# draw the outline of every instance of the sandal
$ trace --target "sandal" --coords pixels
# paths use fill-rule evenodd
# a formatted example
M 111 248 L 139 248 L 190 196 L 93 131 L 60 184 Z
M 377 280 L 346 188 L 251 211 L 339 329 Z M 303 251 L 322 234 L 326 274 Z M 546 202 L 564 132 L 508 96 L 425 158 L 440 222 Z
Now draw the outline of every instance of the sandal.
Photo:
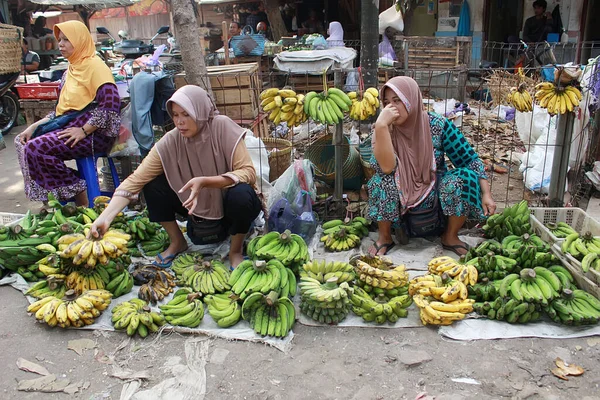
M 378 246 L 376 242 L 375 242 L 371 248 L 370 250 L 375 249 L 375 252 L 373 253 L 369 250 L 369 254 L 374 255 L 380 255 L 378 254 L 380 250 L 385 248 L 385 252 L 381 255 L 386 255 L 394 248 L 395 244 L 394 242 L 389 243 L 385 244 L 382 244 Z
M 164 257 L 160 254 L 157 255 L 158 258 L 160 262 L 157 262 L 155 259 L 152 263 L 152 265 L 156 266 L 163 269 L 170 268 L 173 262 L 173 260 L 181 253 L 177 253 Z
M 465 255 L 463 254 L 462 254 L 457 251 L 458 249 L 462 249 L 466 250 L 465 254 L 470 250 L 470 246 L 466 243 L 454 245 L 446 245 L 442 243 L 442 245 L 443 249 L 451 251 L 460 256 Z

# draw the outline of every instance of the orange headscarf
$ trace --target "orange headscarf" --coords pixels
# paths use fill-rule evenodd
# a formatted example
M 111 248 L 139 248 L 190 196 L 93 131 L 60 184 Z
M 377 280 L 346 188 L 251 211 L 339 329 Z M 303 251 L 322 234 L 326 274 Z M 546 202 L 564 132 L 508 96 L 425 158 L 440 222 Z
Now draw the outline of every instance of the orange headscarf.
M 68 38 L 74 48 L 73 54 L 68 58 L 69 64 L 68 73 L 61 91 L 58 103 L 56 107 L 56 115 L 61 115 L 68 111 L 75 110 L 80 111 L 94 100 L 98 88 L 104 84 L 115 82 L 112 73 L 108 67 L 96 54 L 96 48 L 88 29 L 81 21 L 68 21 L 54 25 L 54 34 L 58 41 L 60 31 Z

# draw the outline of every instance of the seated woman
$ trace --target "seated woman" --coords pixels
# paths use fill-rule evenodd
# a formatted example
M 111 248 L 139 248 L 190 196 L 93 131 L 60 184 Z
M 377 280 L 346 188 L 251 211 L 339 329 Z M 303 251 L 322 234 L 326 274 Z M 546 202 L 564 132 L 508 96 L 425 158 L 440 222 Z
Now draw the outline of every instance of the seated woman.
M 345 45 L 343 39 L 344 35 L 344 31 L 342 26 L 338 21 L 333 21 L 329 24 L 327 41 L 329 48 L 336 47 L 344 47 Z
M 234 268 L 243 260 L 242 249 L 245 237 L 252 223 L 263 207 L 255 189 L 256 173 L 244 141 L 244 130 L 228 117 L 220 115 L 207 93 L 200 87 L 188 85 L 178 90 L 167 103 L 167 108 L 176 127 L 160 139 L 133 174 L 126 179 L 116 190 L 111 202 L 91 227 L 92 236 L 98 237 L 104 234 L 118 213 L 134 199 L 143 189 L 151 221 L 160 222 L 170 237 L 170 246 L 158 256 L 155 265 L 168 269 L 176 255 L 187 249 L 188 245 L 176 221 L 176 214 L 189 216 L 187 234 L 195 244 L 206 244 L 220 242 L 231 234 L 230 263 Z
M 59 43 L 60 52 L 69 62 L 69 67 L 63 76 L 59 89 L 60 95 L 55 111 L 43 119 L 31 125 L 14 140 L 24 180 L 25 194 L 32 201 L 46 201 L 50 192 L 59 200 L 75 199 L 77 205 L 88 205 L 86 183 L 72 170 L 65 165 L 65 161 L 108 152 L 111 148 L 120 128 L 120 97 L 111 72 L 104 62 L 97 56 L 94 42 L 86 26 L 79 21 L 69 21 L 55 25 L 54 33 Z
M 460 255 L 468 251 L 467 245 L 458 238 L 458 233 L 467 218 L 482 218 L 495 212 L 496 206 L 492 198 L 483 163 L 458 128 L 442 116 L 424 111 L 421 92 L 416 81 L 408 77 L 395 77 L 388 81 L 379 92 L 384 106 L 376 122 L 373 140 L 373 157 L 371 161 L 376 173 L 368 183 L 369 199 L 369 217 L 378 223 L 379 237 L 370 250 L 371 254 L 385 254 L 393 248 L 392 228 L 396 228 L 397 240 L 404 245 L 411 233 L 407 226 L 412 212 L 427 211 L 440 206 L 446 221 L 446 226 L 441 238 L 443 247 Z M 445 155 L 455 167 L 449 170 L 446 166 Z

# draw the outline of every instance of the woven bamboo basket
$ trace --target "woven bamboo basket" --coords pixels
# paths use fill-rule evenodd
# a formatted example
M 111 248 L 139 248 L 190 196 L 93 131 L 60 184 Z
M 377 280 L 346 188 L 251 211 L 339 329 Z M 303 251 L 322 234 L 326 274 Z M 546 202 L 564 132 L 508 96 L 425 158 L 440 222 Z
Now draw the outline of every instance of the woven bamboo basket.
M 371 137 L 362 142 L 359 147 L 360 159 L 364 175 L 366 181 L 370 180 L 375 173 L 375 171 L 372 167 L 370 162 L 372 155 L 372 144 Z
M 22 50 L 23 28 L 11 25 L 4 24 L 0 24 L 0 74 L 12 74 L 21 71 Z
M 269 165 L 270 169 L 269 176 L 269 180 L 272 182 L 281 176 L 286 169 L 292 164 L 292 149 L 293 151 L 292 143 L 288 140 L 276 138 L 263 138 L 262 140 L 269 154 Z
M 315 176 L 330 186 L 335 184 L 335 147 L 332 143 L 332 135 L 327 135 L 318 139 L 307 148 L 304 156 L 312 162 L 315 166 Z M 342 147 L 343 169 L 344 189 L 357 190 L 362 186 L 363 171 L 358 150 L 350 146 L 347 138 L 344 136 L 346 143 Z
M 504 70 L 496 70 L 486 79 L 488 88 L 492 97 L 493 105 L 510 105 L 507 101 L 507 96 L 510 92 L 511 88 L 518 87 L 521 82 L 526 83 L 527 89 L 533 99 L 535 94 L 535 86 L 537 82 L 533 79 L 527 76 L 519 76 L 518 74 L 514 74 Z

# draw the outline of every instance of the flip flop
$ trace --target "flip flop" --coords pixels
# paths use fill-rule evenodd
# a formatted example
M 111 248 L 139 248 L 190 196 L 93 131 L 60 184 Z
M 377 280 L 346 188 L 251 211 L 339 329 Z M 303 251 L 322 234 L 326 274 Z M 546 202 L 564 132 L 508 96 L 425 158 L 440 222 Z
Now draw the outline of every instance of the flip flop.
M 377 255 L 381 249 L 385 248 L 385 253 L 382 255 L 386 255 L 394 248 L 395 244 L 394 242 L 389 243 L 385 244 L 381 244 L 379 247 L 375 241 L 372 248 L 373 248 L 376 250 L 374 254 L 375 255 Z M 373 254 L 370 252 L 369 250 L 369 254 Z
M 167 269 L 165 268 L 170 268 L 174 259 L 180 254 L 178 253 L 164 257 L 160 254 L 156 255 L 160 261 L 161 262 L 157 262 L 156 260 L 152 262 L 152 265 L 157 266 L 157 267 Z
M 460 256 L 464 255 L 462 254 L 461 254 L 456 250 L 460 249 L 464 249 L 467 253 L 470 249 L 470 247 L 467 243 L 455 245 L 446 245 L 442 243 L 442 245 L 443 249 L 451 251 Z

